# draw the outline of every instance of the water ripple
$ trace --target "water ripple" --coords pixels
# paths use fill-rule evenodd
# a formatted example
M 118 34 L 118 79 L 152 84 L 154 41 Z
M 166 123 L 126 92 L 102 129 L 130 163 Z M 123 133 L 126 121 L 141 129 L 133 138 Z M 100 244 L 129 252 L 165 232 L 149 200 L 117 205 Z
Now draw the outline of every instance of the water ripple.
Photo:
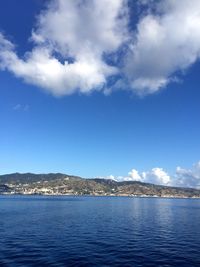
M 0 267 L 21 267 L 50 266 L 54 267 L 77 266 L 83 266 L 150 267 L 174 267 L 178 266 L 185 267 L 193 267 L 200 266 L 199 250 L 200 246 L 200 233 L 199 229 L 200 215 L 200 201 L 194 200 L 151 199 L 96 197 L 19 197 L 0 197 Z

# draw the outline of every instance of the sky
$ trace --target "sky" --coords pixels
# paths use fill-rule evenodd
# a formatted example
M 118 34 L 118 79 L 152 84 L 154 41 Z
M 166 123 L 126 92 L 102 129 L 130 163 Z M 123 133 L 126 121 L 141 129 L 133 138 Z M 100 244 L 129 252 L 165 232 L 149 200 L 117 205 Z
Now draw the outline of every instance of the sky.
M 95 177 L 111 178 L 120 181 L 126 180 L 148 182 L 159 184 L 200 188 L 200 92 L 199 88 L 200 82 L 200 0 L 184 0 L 180 1 L 170 0 L 129 0 L 19 0 L 0 1 L 0 174 L 16 172 L 33 172 L 38 173 L 61 172 L 90 178 Z

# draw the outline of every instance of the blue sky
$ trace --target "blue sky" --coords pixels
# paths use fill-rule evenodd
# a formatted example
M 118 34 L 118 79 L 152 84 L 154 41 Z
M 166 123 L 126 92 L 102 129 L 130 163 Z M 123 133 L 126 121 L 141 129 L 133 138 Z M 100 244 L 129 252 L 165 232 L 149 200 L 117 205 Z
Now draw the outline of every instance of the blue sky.
M 200 7 L 199 1 L 192 0 L 193 8 L 188 0 L 184 0 L 181 6 L 172 0 L 158 1 L 136 1 L 132 4 L 122 0 L 112 1 L 104 0 L 100 2 L 88 0 L 64 1 L 60 0 L 48 1 L 31 0 L 27 1 L 8 0 L 0 2 L 0 120 L 1 124 L 0 139 L 0 173 L 23 172 L 61 172 L 88 177 L 109 177 L 119 180 L 138 180 L 173 185 L 199 187 L 200 183 L 200 122 L 199 60 L 200 50 L 200 34 L 195 30 L 200 23 L 200 16 L 194 12 Z M 189 24 L 180 23 L 187 19 Z M 173 19 L 179 15 L 181 19 Z M 58 17 L 54 17 L 57 10 Z M 120 19 L 116 18 L 120 13 Z

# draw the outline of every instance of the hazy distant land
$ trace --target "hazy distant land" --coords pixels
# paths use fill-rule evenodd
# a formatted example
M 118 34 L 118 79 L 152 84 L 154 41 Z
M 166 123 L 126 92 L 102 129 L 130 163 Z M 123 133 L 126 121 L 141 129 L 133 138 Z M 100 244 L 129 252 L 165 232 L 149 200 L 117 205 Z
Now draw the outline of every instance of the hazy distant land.
M 131 181 L 117 182 L 113 180 L 96 178 L 92 179 L 87 179 L 75 176 L 68 175 L 59 173 L 41 174 L 26 173 L 22 174 L 18 173 L 14 173 L 12 174 L 0 175 L 0 194 L 23 194 L 28 195 L 32 194 L 47 195 L 82 195 L 105 196 L 127 196 L 150 197 L 163 197 L 186 198 L 200 198 L 200 190 L 189 188 L 171 187 L 158 185 L 147 183 L 143 183 L 135 181 Z

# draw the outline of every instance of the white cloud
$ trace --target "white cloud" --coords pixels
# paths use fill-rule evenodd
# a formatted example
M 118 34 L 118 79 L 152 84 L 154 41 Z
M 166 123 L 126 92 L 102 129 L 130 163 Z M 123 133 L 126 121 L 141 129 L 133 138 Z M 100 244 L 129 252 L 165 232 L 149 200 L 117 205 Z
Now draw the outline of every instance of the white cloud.
M 112 177 L 111 179 L 118 181 L 135 181 L 149 183 L 164 185 L 170 185 L 171 183 L 171 179 L 169 175 L 161 168 L 153 168 L 152 170 L 145 172 L 138 173 L 140 172 L 135 169 L 132 169 L 128 174 L 128 176 L 119 176 L 115 177 L 111 175 L 110 177 Z
M 129 180 L 136 181 L 143 181 L 143 179 L 140 175 L 138 171 L 134 169 L 132 169 L 128 174 Z
M 17 55 L 14 49 L 14 45 L 10 42 L 1 34 L 0 37 L 0 65 L 2 69 L 7 69 L 17 76 L 22 78 L 29 83 L 34 84 L 47 90 L 56 95 L 61 95 L 70 94 L 78 90 L 84 93 L 87 93 L 93 90 L 98 90 L 103 89 L 106 84 L 108 76 L 114 75 L 118 72 L 117 68 L 106 63 L 104 58 L 105 54 L 114 53 L 127 39 L 126 27 L 127 21 L 127 13 L 126 0 L 103 0 L 99 1 L 95 0 L 52 0 L 46 10 L 42 12 L 38 18 L 37 27 L 33 30 L 31 39 L 35 42 L 35 46 L 31 52 L 26 53 L 24 59 L 20 59 Z M 61 57 L 62 61 L 58 59 Z
M 26 82 L 40 86 L 46 90 L 50 90 L 53 94 L 57 95 L 61 95 L 70 94 L 79 89 L 82 92 L 88 92 L 93 89 L 97 89 L 105 84 L 107 75 L 114 74 L 116 70 L 112 67 L 109 67 L 105 64 L 95 59 L 88 59 L 84 61 L 78 61 L 72 64 L 69 64 L 65 61 L 64 65 L 57 59 L 51 55 L 51 51 L 45 48 L 35 48 L 31 53 L 27 54 L 26 59 L 22 60 L 18 58 L 14 51 L 10 50 L 0 53 L 0 58 L 2 58 L 1 64 L 3 68 L 5 68 L 12 72 L 18 77 L 22 77 Z
M 150 2 L 150 8 L 152 7 L 156 10 L 156 14 L 150 11 L 145 16 L 141 18 L 137 26 L 137 31 L 130 47 L 130 50 L 125 60 L 125 72 L 132 86 L 133 90 L 140 94 L 144 94 L 153 93 L 159 90 L 173 80 L 177 72 L 185 70 L 192 64 L 199 59 L 200 53 L 200 0 L 183 0 L 181 1 L 169 0 L 157 1 L 157 4 Z M 142 4 L 146 4 L 148 1 L 141 1 Z
M 179 167 L 177 167 L 176 171 L 176 175 L 175 177 L 176 181 L 176 185 L 186 187 L 190 187 L 199 188 L 200 190 L 200 160 L 198 163 L 194 164 L 192 169 L 186 169 Z
M 101 57 L 103 52 L 112 52 L 119 48 L 119 47 L 126 38 L 126 25 L 127 21 L 126 6 L 126 0 L 103 0 L 99 1 L 95 0 L 58 0 L 50 3 L 48 9 L 39 16 L 37 29 L 33 32 L 32 39 L 38 43 L 48 42 L 50 46 L 62 53 L 65 56 L 71 56 L 77 58 L 81 58 L 89 54 Z
M 180 75 L 200 58 L 200 0 L 184 0 L 180 1 L 170 0 L 157 1 L 153 0 L 138 0 L 137 4 L 141 7 L 139 12 L 143 12 L 136 26 L 136 31 L 131 30 L 129 18 L 129 13 L 135 15 L 129 9 L 128 0 L 51 0 L 45 10 L 43 10 L 37 18 L 37 24 L 33 27 L 30 39 L 34 45 L 32 51 L 26 52 L 23 58 L 19 58 L 14 45 L 0 33 L 0 68 L 9 71 L 26 82 L 30 83 L 49 91 L 55 95 L 67 95 L 78 91 L 82 93 L 89 93 L 95 90 L 100 90 L 108 94 L 112 91 L 127 88 L 140 95 L 150 94 L 158 91 L 170 83 L 177 80 L 176 76 Z M 114 84 L 110 85 L 107 80 L 114 75 Z
M 127 181 L 136 181 L 146 183 L 150 183 L 160 185 L 170 186 L 185 187 L 192 188 L 196 188 L 200 189 L 200 161 L 193 165 L 194 166 L 190 169 L 186 169 L 179 167 L 176 168 L 176 172 L 175 174 L 170 176 L 163 168 L 152 168 L 151 170 L 147 171 L 140 172 L 135 169 L 132 169 L 128 174 L 128 176 L 116 176 L 111 175 L 105 178 L 110 179 L 120 182 Z
M 166 172 L 161 168 L 154 168 L 150 171 L 144 172 L 142 172 L 142 177 L 144 182 L 147 182 L 155 184 L 164 185 L 170 185 L 171 183 L 171 179 L 167 172 Z

